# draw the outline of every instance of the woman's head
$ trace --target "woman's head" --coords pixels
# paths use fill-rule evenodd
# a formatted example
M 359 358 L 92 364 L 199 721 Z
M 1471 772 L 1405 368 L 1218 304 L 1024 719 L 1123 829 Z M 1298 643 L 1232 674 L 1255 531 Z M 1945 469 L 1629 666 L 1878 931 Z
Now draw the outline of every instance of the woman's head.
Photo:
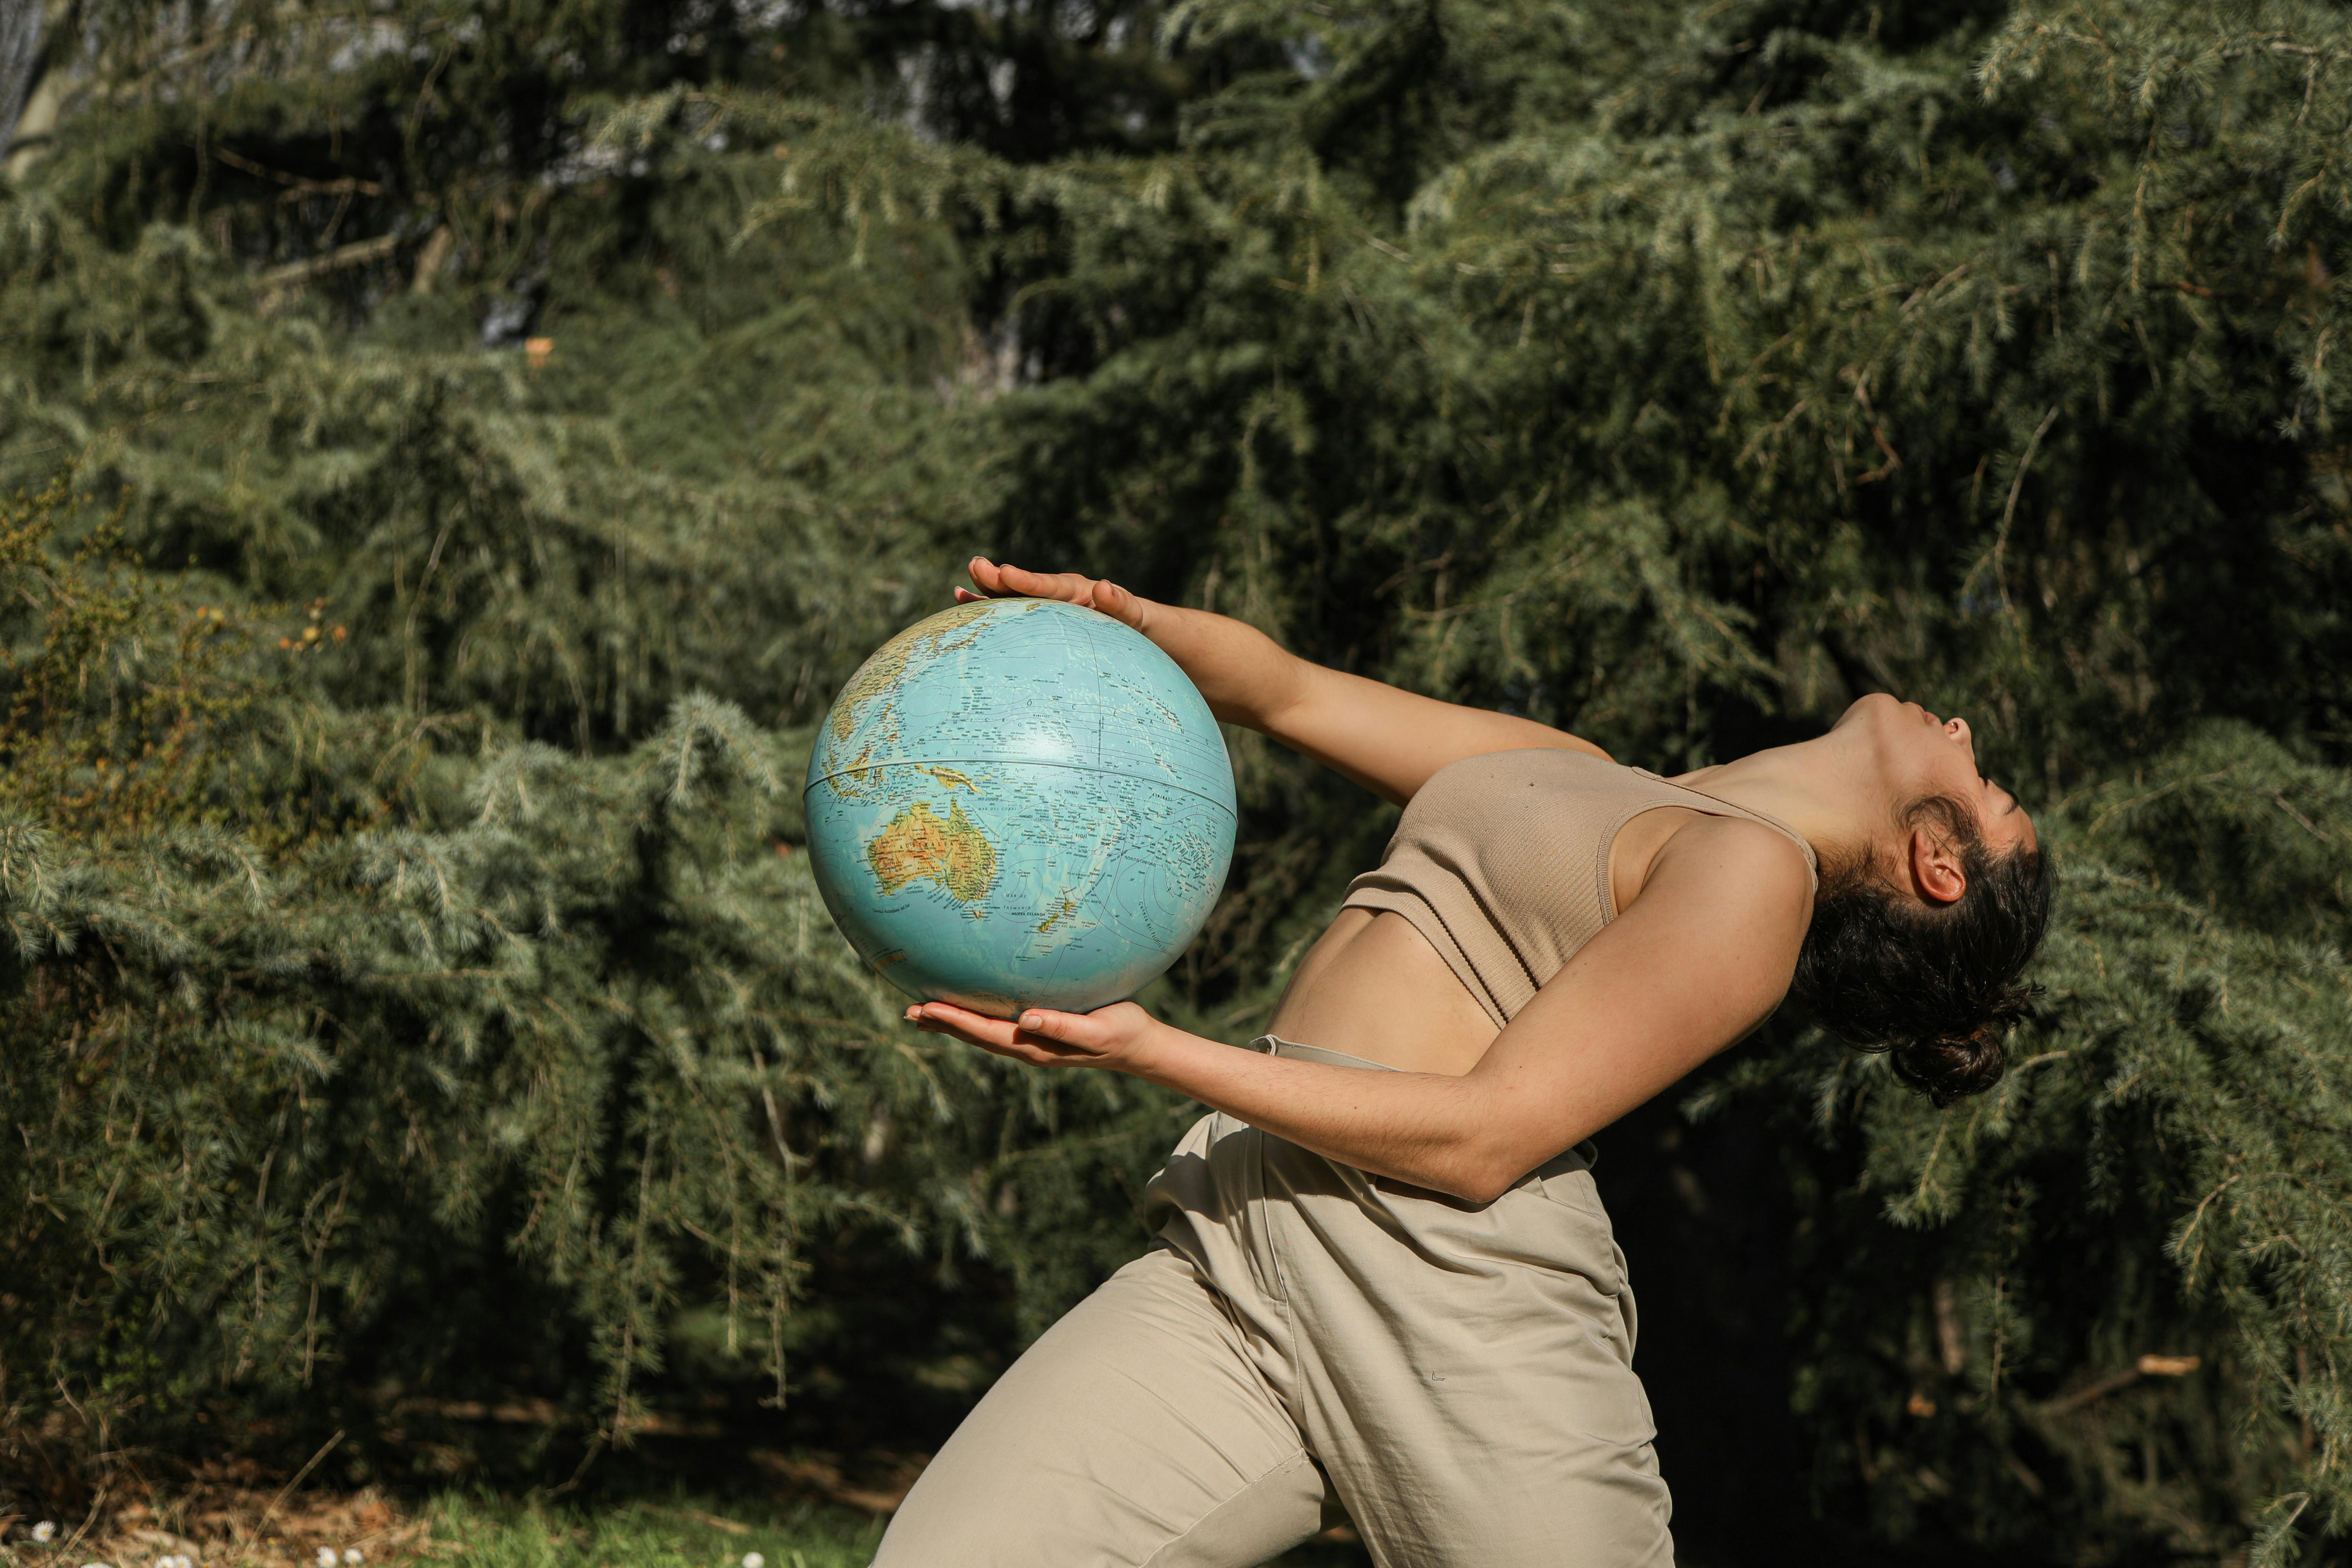
M 2011 795 L 1979 772 L 1968 724 L 1878 695 L 1856 703 L 1838 724 L 1886 818 L 1856 842 L 1825 855 L 1814 914 L 1800 956 L 1794 986 L 1832 1030 L 1867 1048 L 1888 1049 L 1898 1075 L 1941 1103 L 1990 1088 L 2003 1070 L 2002 1036 L 2025 1011 L 2032 994 L 2021 978 L 2046 928 L 2053 879 L 2032 820 Z

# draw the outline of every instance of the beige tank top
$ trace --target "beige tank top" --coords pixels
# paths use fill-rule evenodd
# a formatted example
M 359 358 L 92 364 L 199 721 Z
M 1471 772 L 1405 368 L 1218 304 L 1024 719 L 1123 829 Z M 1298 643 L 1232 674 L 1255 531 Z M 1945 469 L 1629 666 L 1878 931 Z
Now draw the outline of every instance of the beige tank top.
M 1498 1026 L 1507 1024 L 1575 952 L 1616 916 L 1608 868 L 1614 838 L 1628 820 L 1665 805 L 1761 823 L 1795 841 L 1817 879 L 1815 854 L 1804 838 L 1780 821 L 1639 770 L 1564 748 L 1491 752 L 1462 759 L 1435 773 L 1410 800 L 1379 868 L 1351 881 L 1343 907 L 1393 912 L 1412 921 Z

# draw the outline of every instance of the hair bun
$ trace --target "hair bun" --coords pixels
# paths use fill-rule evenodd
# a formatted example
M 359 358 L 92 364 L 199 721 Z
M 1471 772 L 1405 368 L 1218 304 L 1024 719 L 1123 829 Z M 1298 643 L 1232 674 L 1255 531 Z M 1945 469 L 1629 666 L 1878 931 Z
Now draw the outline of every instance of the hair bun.
M 1990 1021 L 1963 1037 L 1915 1041 L 1895 1046 L 1889 1053 L 1896 1076 L 1925 1094 L 1939 1108 L 1961 1098 L 1988 1090 L 2002 1075 L 2005 1067 L 2004 1020 Z

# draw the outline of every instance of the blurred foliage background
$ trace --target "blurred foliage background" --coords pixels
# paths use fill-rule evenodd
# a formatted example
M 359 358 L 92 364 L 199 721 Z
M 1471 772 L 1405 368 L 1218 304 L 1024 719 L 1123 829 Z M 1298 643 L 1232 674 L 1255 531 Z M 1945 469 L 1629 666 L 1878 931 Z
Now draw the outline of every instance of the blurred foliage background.
M 0 484 L 18 496 L 1 528 L 0 1483 L 22 1500 L 72 1495 L 109 1454 L 335 1450 L 343 1480 L 561 1482 L 709 1432 L 841 1451 L 930 1447 L 1023 1342 L 1142 1242 L 1133 1201 L 1187 1109 L 1127 1080 L 1048 1079 L 909 1035 L 825 920 L 804 868 L 796 788 L 809 727 L 866 651 L 936 605 L 975 550 L 1236 615 L 1332 665 L 1561 724 L 1667 772 L 1815 732 L 1856 693 L 1887 688 L 1976 719 L 1989 764 L 2042 815 L 2064 880 L 2043 1001 L 1996 1093 L 1939 1113 L 1791 1015 L 1607 1136 L 1601 1180 L 1633 1258 L 1680 1540 L 1692 1561 L 2336 1563 L 2352 1551 L 2352 458 L 2338 276 L 2351 238 L 2352 18 L 2319 0 L 1733 0 L 1643 8 L 1531 0 L 26 0 L 0 23 Z M 1255 737 L 1234 737 L 1243 843 L 1210 931 L 1146 1002 L 1192 1028 L 1245 1039 L 1393 815 Z

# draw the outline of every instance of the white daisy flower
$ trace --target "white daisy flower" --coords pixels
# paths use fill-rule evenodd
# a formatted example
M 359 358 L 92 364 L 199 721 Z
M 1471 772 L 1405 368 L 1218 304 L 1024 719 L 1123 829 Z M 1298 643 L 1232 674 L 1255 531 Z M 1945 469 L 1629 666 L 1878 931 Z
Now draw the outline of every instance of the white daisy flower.
M 765 1568 L 765 1560 L 761 1553 L 754 1551 L 744 1554 L 741 1560 L 741 1568 Z
M 342 1563 L 352 1568 L 357 1568 L 365 1562 L 363 1552 L 356 1548 L 346 1548 L 341 1555 Z
M 46 1544 L 55 1540 L 58 1529 L 54 1521 L 43 1521 L 35 1524 L 32 1530 L 32 1538 L 36 1542 Z
M 340 1559 L 333 1548 L 321 1546 L 316 1551 L 315 1561 L 317 1568 L 339 1568 Z

